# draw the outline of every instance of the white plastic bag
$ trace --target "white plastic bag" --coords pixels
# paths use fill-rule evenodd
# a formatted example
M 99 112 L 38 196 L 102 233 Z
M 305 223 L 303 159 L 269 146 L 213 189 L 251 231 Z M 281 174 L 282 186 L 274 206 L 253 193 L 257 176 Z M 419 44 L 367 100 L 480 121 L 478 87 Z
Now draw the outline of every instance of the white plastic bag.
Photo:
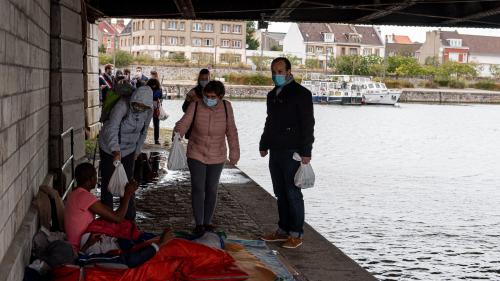
M 296 173 L 294 178 L 294 182 L 296 186 L 303 189 L 310 188 L 314 186 L 315 179 L 315 175 L 313 170 L 311 164 L 305 164 L 301 163 L 299 168 Z M 294 160 L 299 161 L 303 161 L 298 153 L 294 153 L 293 158 Z
M 158 119 L 162 120 L 162 121 L 166 120 L 169 116 L 163 108 L 161 104 L 159 106 L 159 114 Z
M 121 162 L 119 161 L 114 161 L 113 163 L 115 167 L 115 169 L 110 179 L 108 186 L 108 190 L 112 195 L 116 196 L 123 197 L 125 189 L 126 184 L 127 186 L 128 180 L 127 175 L 123 166 Z
M 181 141 L 181 137 L 177 131 L 174 136 L 172 146 L 170 150 L 168 159 L 167 168 L 169 170 L 182 170 L 187 168 L 187 159 L 185 150 L 183 145 Z

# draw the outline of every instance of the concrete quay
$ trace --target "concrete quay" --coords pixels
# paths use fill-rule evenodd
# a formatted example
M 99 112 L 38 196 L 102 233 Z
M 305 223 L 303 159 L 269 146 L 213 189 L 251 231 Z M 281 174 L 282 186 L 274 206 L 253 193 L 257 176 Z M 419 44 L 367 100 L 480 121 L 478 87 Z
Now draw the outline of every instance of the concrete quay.
M 275 198 L 240 170 L 235 167 L 226 167 L 221 177 L 217 207 L 214 220 L 217 229 L 224 230 L 230 238 L 235 237 L 246 239 L 257 239 L 262 233 L 275 230 L 278 219 L 277 205 Z M 190 176 L 188 171 L 168 171 L 167 175 L 162 175 L 157 183 L 153 183 L 139 189 L 137 196 L 138 222 L 139 226 L 146 231 L 159 232 L 166 227 L 172 227 L 179 230 L 191 231 L 195 225 L 192 216 L 190 193 Z M 304 243 L 300 248 L 291 250 L 282 248 L 278 244 L 268 243 L 270 248 L 279 252 L 296 271 L 295 280 L 326 281 L 361 281 L 376 280 L 373 276 L 315 230 L 309 224 L 305 225 Z M 167 152 L 159 146 L 148 146 L 147 150 L 160 152 L 164 161 L 166 158 Z

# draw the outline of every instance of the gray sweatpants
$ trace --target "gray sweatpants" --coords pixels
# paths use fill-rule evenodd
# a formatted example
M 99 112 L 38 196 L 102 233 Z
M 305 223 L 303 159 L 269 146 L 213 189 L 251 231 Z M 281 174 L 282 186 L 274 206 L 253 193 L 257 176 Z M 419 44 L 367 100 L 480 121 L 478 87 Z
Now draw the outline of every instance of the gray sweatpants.
M 224 165 L 224 163 L 218 164 L 206 164 L 194 159 L 188 158 L 188 165 L 191 175 L 192 195 L 191 193 L 192 201 L 192 207 L 196 225 L 207 225 L 211 224 L 215 209 L 217 200 L 217 190 L 221 173 Z

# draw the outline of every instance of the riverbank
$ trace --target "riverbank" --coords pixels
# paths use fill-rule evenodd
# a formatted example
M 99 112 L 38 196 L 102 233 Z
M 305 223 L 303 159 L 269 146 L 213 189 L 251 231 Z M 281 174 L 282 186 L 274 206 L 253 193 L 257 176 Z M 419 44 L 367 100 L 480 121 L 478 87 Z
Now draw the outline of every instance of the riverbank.
M 261 234 L 275 229 L 277 220 L 277 208 L 275 199 L 261 187 L 236 167 L 226 167 L 223 172 L 219 189 L 219 197 L 214 222 L 219 230 L 224 230 L 230 238 L 257 239 Z M 142 187 L 137 194 L 138 223 L 141 228 L 147 231 L 158 232 L 167 227 L 188 231 L 192 230 L 194 223 L 192 219 L 189 172 L 168 171 L 168 175 L 164 173 L 156 183 Z M 300 248 L 292 250 L 280 248 L 278 244 L 268 243 L 269 247 L 277 252 L 279 256 L 289 264 L 296 280 L 376 280 L 373 276 L 341 251 L 309 225 L 305 224 L 304 244 Z M 154 145 L 146 145 L 145 150 L 151 152 L 158 152 L 164 161 L 167 157 L 166 147 Z
M 404 88 L 400 98 L 400 102 L 446 103 L 455 103 L 500 104 L 500 91 L 493 91 L 473 89 L 437 89 L 415 88 Z M 262 86 L 234 85 L 226 84 L 226 97 L 233 99 L 265 99 L 268 92 L 272 90 L 273 86 Z M 183 98 L 188 91 L 194 86 L 194 81 L 168 81 L 163 85 L 167 95 L 173 98 Z

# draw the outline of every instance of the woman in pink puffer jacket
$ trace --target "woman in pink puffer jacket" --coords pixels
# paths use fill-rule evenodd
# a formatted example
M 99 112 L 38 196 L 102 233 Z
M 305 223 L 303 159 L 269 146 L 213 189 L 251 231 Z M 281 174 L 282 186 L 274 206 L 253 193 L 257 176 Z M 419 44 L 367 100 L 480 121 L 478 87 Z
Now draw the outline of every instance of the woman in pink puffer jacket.
M 179 133 L 182 138 L 191 127 L 187 151 L 188 164 L 191 175 L 192 193 L 192 206 L 196 224 L 194 234 L 201 234 L 205 231 L 213 231 L 212 221 L 217 199 L 217 189 L 224 164 L 228 158 L 226 143 L 226 136 L 229 147 L 229 161 L 230 165 L 237 165 L 240 155 L 238 135 L 231 103 L 223 99 L 225 93 L 224 86 L 220 81 L 210 81 L 203 90 L 203 101 L 192 102 L 184 115 L 176 124 L 174 131 Z

